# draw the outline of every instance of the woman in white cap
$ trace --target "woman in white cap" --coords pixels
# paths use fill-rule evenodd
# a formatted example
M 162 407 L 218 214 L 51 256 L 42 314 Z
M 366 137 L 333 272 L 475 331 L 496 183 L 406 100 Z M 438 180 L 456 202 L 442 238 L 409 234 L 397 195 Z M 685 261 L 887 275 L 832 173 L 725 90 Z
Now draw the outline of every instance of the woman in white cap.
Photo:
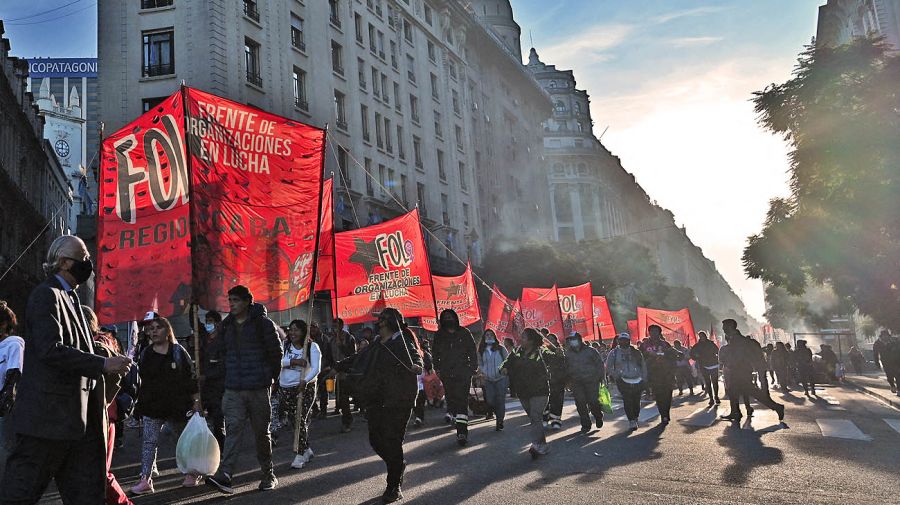
M 607 356 L 606 368 L 609 376 L 615 381 L 623 400 L 624 409 L 629 422 L 630 431 L 636 430 L 638 426 L 638 417 L 640 410 L 641 395 L 646 386 L 647 380 L 647 368 L 641 352 L 631 345 L 631 337 L 627 332 L 617 335 L 617 345 Z

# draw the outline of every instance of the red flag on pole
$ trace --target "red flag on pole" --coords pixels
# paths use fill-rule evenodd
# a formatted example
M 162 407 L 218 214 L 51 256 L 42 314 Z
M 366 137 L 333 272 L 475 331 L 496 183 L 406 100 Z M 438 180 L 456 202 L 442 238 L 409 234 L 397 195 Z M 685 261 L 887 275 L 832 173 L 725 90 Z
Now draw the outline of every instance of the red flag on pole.
M 334 289 L 334 278 L 333 274 L 334 264 L 334 237 L 333 214 L 333 178 L 329 178 L 323 182 L 322 207 L 319 241 L 319 248 L 318 263 L 315 287 L 314 291 L 330 291 Z
M 458 315 L 461 326 L 469 326 L 481 320 L 481 315 L 471 267 L 468 263 L 464 274 L 452 277 L 432 276 L 437 310 L 438 314 L 445 309 L 453 309 Z M 424 329 L 430 331 L 438 331 L 437 319 L 426 316 L 421 319 L 421 324 Z
M 631 341 L 634 343 L 638 343 L 646 336 L 639 333 L 639 327 L 638 322 L 635 318 L 635 320 L 627 320 L 627 330 L 631 337 Z
M 521 311 L 525 326 L 537 329 L 546 328 L 562 340 L 567 336 L 564 327 L 562 314 L 559 302 L 558 290 L 555 285 L 550 288 L 522 288 Z
M 519 334 L 514 325 L 517 311 L 517 302 L 508 298 L 494 285 L 492 288 L 492 295 L 485 324 L 485 329 L 493 330 L 497 337 L 501 341 L 506 338 L 512 338 L 515 342 L 519 342 Z
M 648 327 L 655 324 L 662 328 L 663 338 L 670 343 L 675 340 L 679 340 L 685 345 L 692 347 L 697 341 L 689 310 L 687 308 L 677 311 L 669 311 L 637 307 L 637 314 L 638 327 L 641 334 L 646 336 Z
M 388 307 L 396 308 L 406 317 L 436 316 L 431 272 L 419 219 L 418 208 L 404 215 L 380 224 L 335 234 L 336 292 L 332 295 L 339 316 L 347 323 L 357 323 L 376 319 L 373 313 Z
M 616 332 L 607 300 L 605 296 L 592 296 L 592 304 L 594 320 L 597 330 L 602 340 L 613 339 L 616 337 Z
M 590 281 L 581 285 L 564 288 L 558 288 L 559 299 L 563 320 L 571 322 L 571 329 L 580 333 L 585 341 L 593 341 L 599 339 L 594 321 L 594 313 L 592 303 L 592 287 Z

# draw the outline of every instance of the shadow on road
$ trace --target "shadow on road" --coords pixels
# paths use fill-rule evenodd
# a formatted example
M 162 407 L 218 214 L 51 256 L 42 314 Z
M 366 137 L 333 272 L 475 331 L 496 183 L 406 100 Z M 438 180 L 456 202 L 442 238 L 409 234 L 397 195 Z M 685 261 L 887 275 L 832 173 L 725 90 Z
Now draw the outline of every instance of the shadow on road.
M 718 440 L 719 445 L 727 449 L 727 456 L 732 460 L 722 471 L 722 481 L 727 484 L 736 485 L 741 485 L 746 483 L 751 472 L 758 467 L 775 465 L 783 461 L 784 457 L 783 452 L 779 449 L 765 446 L 762 440 L 762 435 L 772 430 L 759 431 L 748 429 L 744 429 L 737 423 L 731 423 L 725 429 L 723 435 Z

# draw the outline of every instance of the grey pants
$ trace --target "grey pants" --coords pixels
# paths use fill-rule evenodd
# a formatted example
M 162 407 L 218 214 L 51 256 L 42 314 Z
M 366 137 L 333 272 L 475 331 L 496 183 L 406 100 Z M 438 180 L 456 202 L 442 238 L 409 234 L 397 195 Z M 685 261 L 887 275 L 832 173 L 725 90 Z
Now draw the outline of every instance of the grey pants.
M 506 394 L 508 389 L 508 378 L 504 377 L 499 380 L 495 381 L 484 380 L 483 385 L 484 396 L 486 401 L 495 414 L 498 422 L 503 422 L 505 417 Z
M 543 414 L 548 402 L 548 396 L 539 396 L 520 399 L 522 405 L 531 423 L 529 427 L 529 432 L 532 443 L 536 445 L 540 445 L 546 443 L 546 441 L 543 424 Z
M 244 391 L 226 390 L 222 400 L 222 409 L 225 417 L 226 433 L 225 444 L 221 462 L 218 473 L 232 475 L 238 458 L 240 454 L 240 443 L 248 420 L 255 439 L 257 457 L 261 470 L 265 475 L 273 471 L 271 435 L 269 429 L 271 418 L 271 409 L 269 388 L 264 389 Z

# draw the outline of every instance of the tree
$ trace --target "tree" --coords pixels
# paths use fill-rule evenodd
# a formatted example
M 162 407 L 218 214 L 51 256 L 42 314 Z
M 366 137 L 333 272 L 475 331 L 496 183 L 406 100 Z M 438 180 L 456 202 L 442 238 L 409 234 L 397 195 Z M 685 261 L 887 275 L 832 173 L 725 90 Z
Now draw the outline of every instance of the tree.
M 900 330 L 900 189 L 900 57 L 893 56 L 879 39 L 860 39 L 839 48 L 809 47 L 801 54 L 792 78 L 783 84 L 774 84 L 753 95 L 761 126 L 784 137 L 790 145 L 790 197 L 772 200 L 761 233 L 749 237 L 742 259 L 747 274 L 799 296 L 811 284 L 828 284 L 841 299 L 846 299 L 878 323 Z

